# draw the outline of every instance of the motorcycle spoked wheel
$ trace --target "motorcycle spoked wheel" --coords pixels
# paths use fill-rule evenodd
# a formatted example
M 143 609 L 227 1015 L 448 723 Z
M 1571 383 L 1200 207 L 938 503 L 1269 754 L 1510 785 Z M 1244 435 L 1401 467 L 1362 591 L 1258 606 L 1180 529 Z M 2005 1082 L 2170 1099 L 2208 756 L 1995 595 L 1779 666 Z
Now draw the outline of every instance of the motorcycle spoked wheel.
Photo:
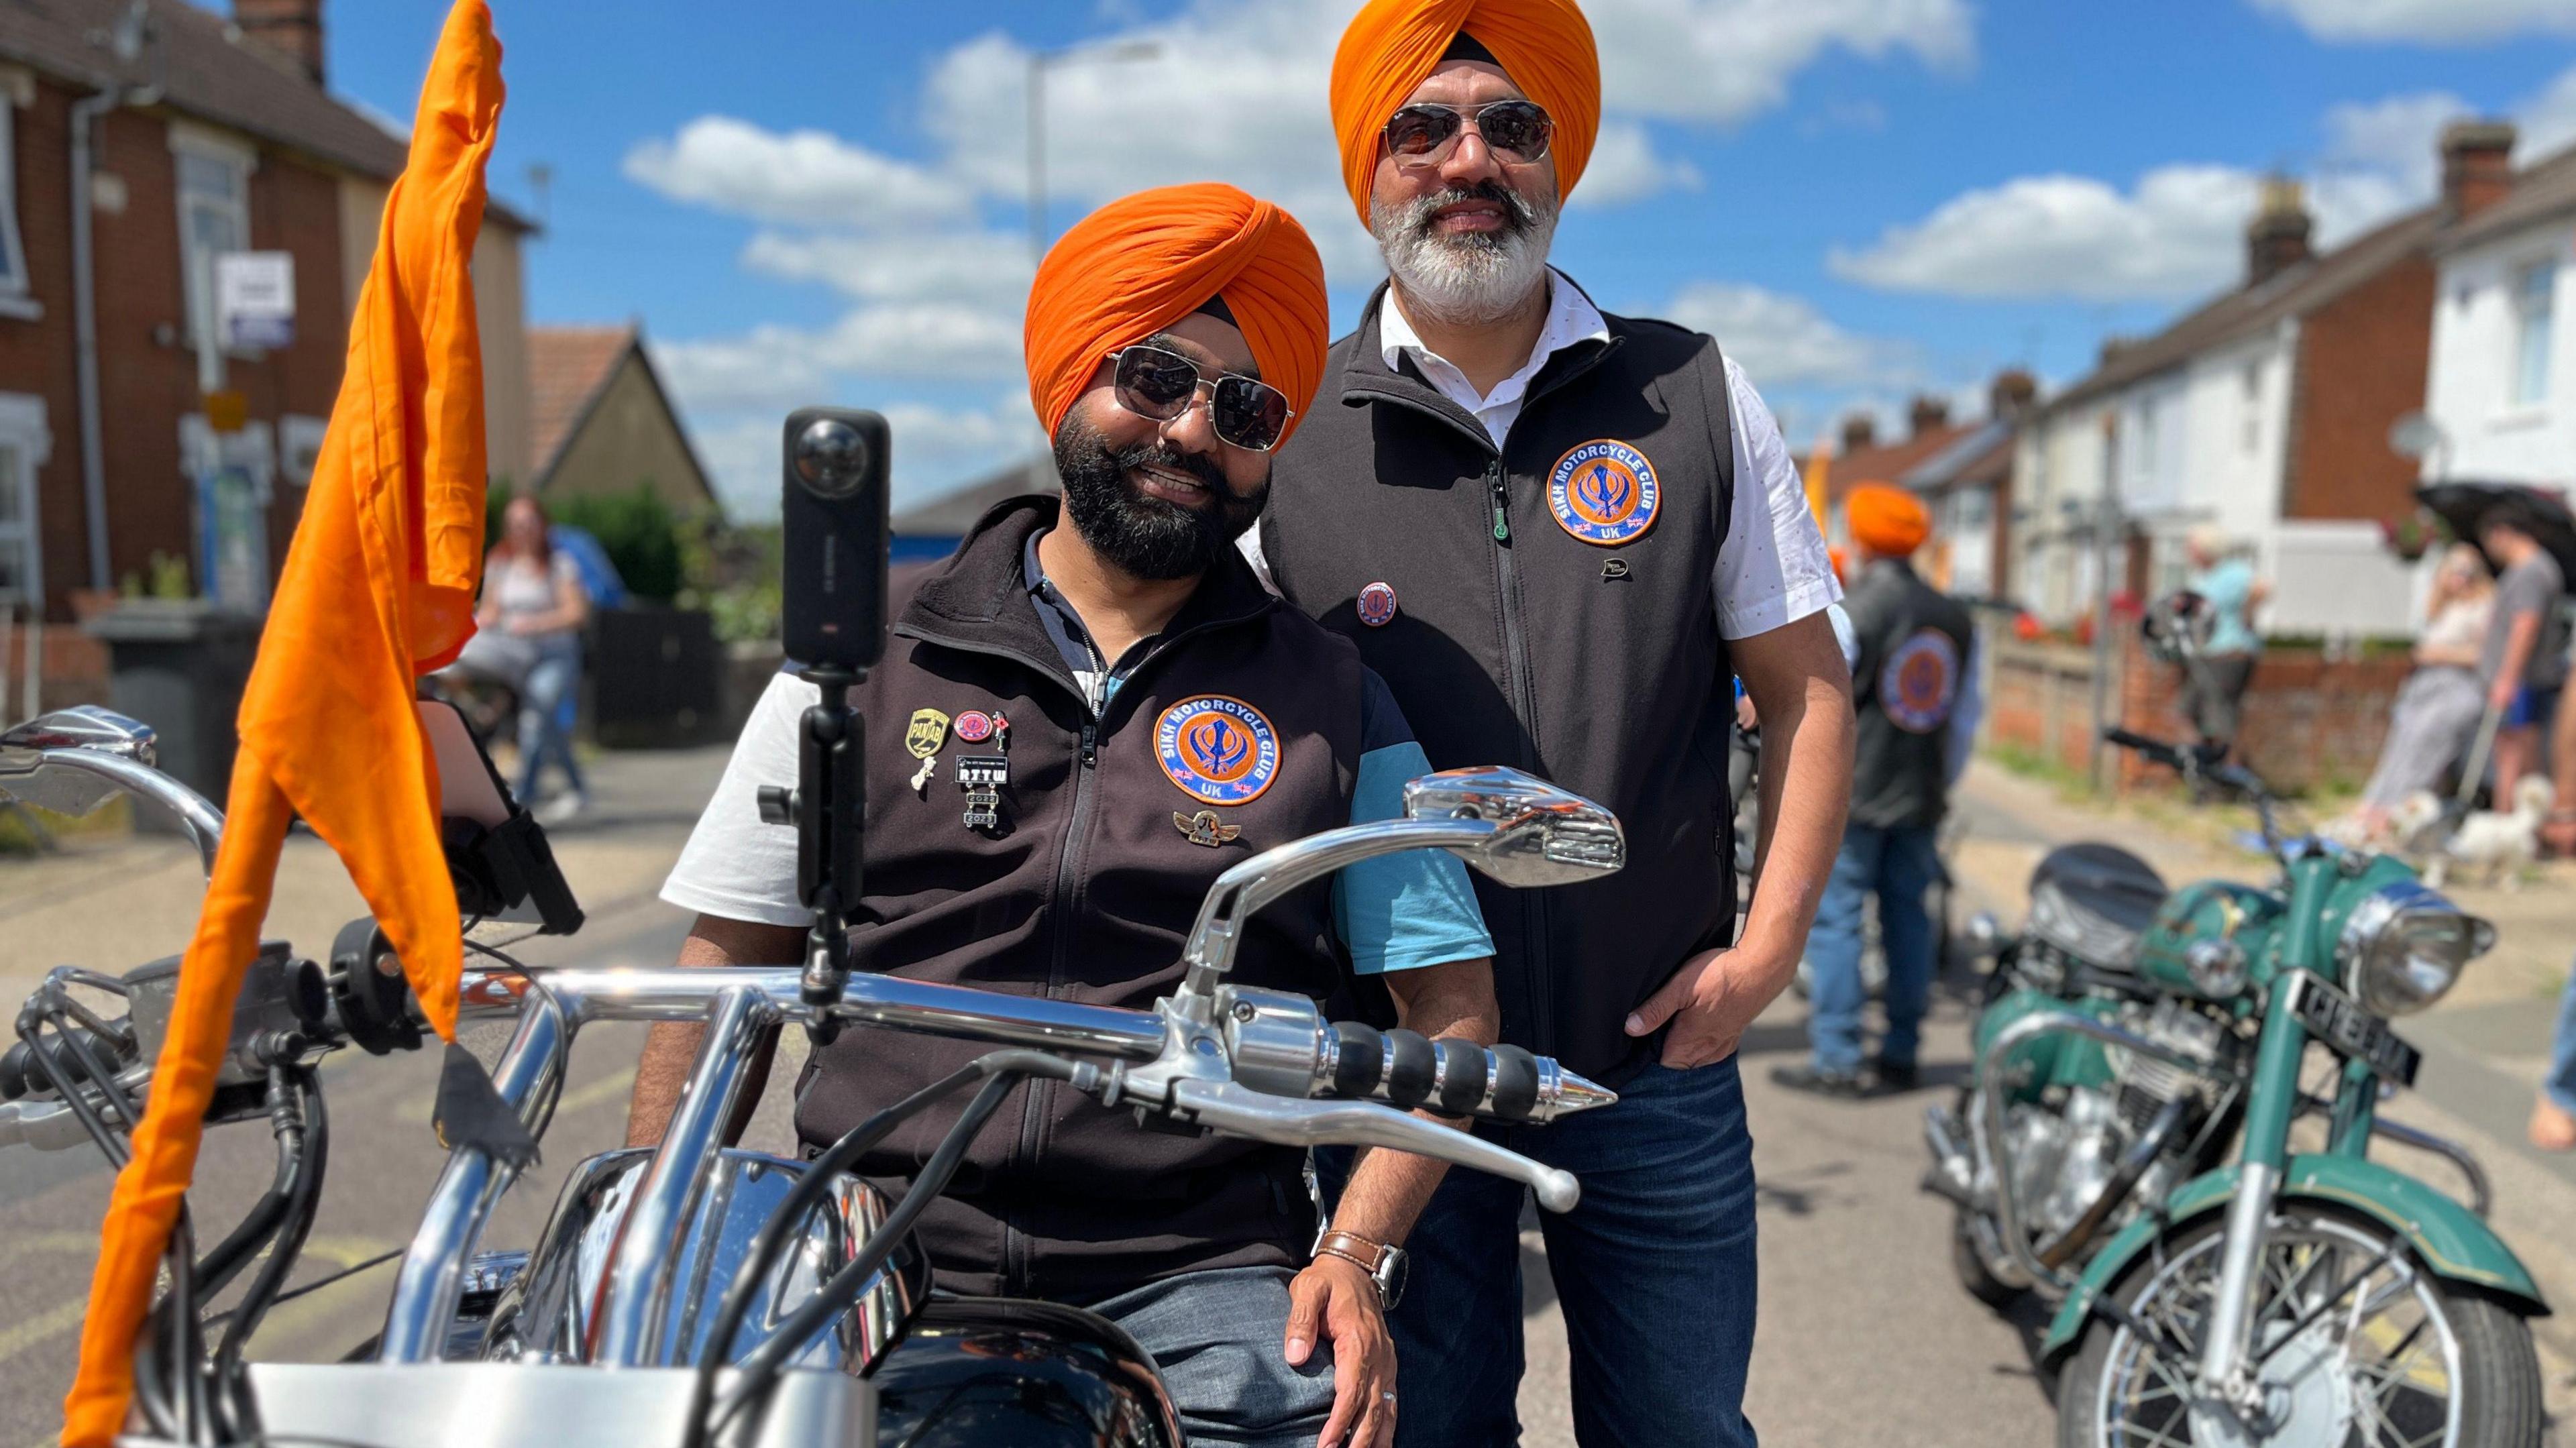
M 2389 1230 L 2377 1221 L 2300 1204 L 2277 1215 L 2263 1257 L 2251 1340 L 2273 1354 L 2259 1375 L 2273 1422 L 2254 1428 L 2213 1404 L 2194 1400 L 2189 1384 L 2223 1242 L 2223 1219 L 2209 1219 L 2174 1235 L 2160 1259 L 2148 1257 L 2113 1291 L 2136 1315 L 2182 1346 L 2179 1361 L 2162 1360 L 2128 1330 L 2097 1317 L 2060 1381 L 2059 1448 L 2539 1448 L 2544 1422 L 2540 1373 L 2528 1327 L 2515 1313 L 2487 1297 L 2435 1278 L 2404 1246 L 2389 1255 L 2337 1307 L 2292 1333 L 2318 1302 L 2331 1298 L 2387 1247 Z

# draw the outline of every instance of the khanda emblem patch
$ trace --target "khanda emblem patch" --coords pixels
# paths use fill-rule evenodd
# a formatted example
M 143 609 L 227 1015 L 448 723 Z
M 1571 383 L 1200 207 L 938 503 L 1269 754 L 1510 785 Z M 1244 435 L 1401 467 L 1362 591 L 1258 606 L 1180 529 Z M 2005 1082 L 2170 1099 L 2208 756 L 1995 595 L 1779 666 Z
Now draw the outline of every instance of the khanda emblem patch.
M 1209 805 L 1242 805 L 1260 796 L 1276 778 L 1280 756 L 1277 736 L 1269 721 L 1253 706 L 1228 696 L 1203 695 L 1174 704 L 1159 716 L 1154 738 L 1159 761 L 1168 778 L 1185 793 Z
M 1948 722 L 1956 696 L 1959 677 L 1958 652 L 1952 638 L 1938 630 L 1927 628 L 1914 633 L 1890 655 L 1882 667 L 1878 684 L 1878 698 L 1884 712 L 1898 727 L 1914 734 L 1930 734 Z
M 1547 496 L 1553 517 L 1568 534 L 1585 543 L 1605 547 L 1621 545 L 1641 536 L 1652 524 L 1660 506 L 1660 488 L 1652 463 L 1637 448 L 1613 438 L 1584 442 L 1561 456 L 1550 475 Z

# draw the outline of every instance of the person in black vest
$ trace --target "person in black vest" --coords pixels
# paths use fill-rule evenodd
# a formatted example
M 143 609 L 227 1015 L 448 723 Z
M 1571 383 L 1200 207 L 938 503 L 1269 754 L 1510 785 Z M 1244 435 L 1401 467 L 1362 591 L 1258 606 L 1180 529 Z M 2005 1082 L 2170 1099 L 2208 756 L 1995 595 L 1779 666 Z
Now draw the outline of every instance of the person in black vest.
M 1209 886 L 1249 854 L 1355 821 L 1397 817 L 1403 783 L 1428 770 L 1397 706 L 1354 649 L 1267 593 L 1231 545 L 1263 507 L 1272 449 L 1307 405 L 1322 365 L 1326 314 L 1320 260 L 1288 214 L 1229 187 L 1192 185 L 1114 202 L 1066 233 L 1036 275 L 1027 328 L 1032 400 L 1052 432 L 1065 499 L 1019 498 L 993 508 L 943 567 L 896 587 L 894 639 L 853 700 L 870 723 L 862 912 L 852 940 L 861 968 L 1006 992 L 1143 1010 L 1180 984 L 1182 947 Z M 1364 1152 L 1331 1235 L 1319 1244 L 1299 1152 L 1225 1137 L 1156 1134 L 1051 1082 L 1022 1085 L 918 1229 L 946 1288 L 1083 1304 L 1119 1323 L 1159 1360 L 1192 1444 L 1385 1446 L 1396 1416 L 1394 1363 L 1374 1269 L 1402 1241 L 1443 1167 L 1406 1153 Z M 1232 979 L 1327 999 L 1372 981 L 1411 1029 L 1492 1043 L 1497 1027 L 1487 936 L 1462 865 L 1446 854 L 1416 852 L 1363 862 L 1254 916 Z M 783 674 L 763 698 L 662 896 L 699 913 L 683 965 L 794 961 L 809 917 L 796 904 L 794 831 L 758 823 L 756 790 L 797 777 L 797 722 L 816 689 Z M 974 1043 L 854 1029 L 817 1054 L 798 1085 L 797 1133 L 822 1144 L 987 1049 Z M 667 1125 L 699 1028 L 657 1026 L 636 1082 L 629 1138 L 650 1143 Z M 860 1167 L 900 1186 L 949 1125 L 932 1112 L 892 1134 Z M 991 819 L 967 810 L 956 765 L 964 754 L 1003 760 L 1009 775 Z
M 1280 461 L 1257 543 L 1274 584 L 1384 675 L 1436 764 L 1511 763 L 1607 804 L 1626 826 L 1630 861 L 1620 873 L 1559 891 L 1483 894 L 1506 1038 L 1618 1087 L 1620 1102 L 1536 1132 L 1499 1131 L 1506 1144 L 1579 1175 L 1582 1205 L 1541 1223 L 1572 1350 L 1573 1417 L 1586 1446 L 1729 1448 L 1755 1441 L 1741 1407 L 1755 1319 L 1755 1193 L 1736 1049 L 1747 1024 L 1791 980 L 1841 828 L 1850 757 L 1849 677 L 1824 612 L 1840 592 L 1770 413 L 1709 337 L 1662 322 L 1607 316 L 1546 258 L 1560 202 L 1580 177 L 1600 121 L 1600 71 L 1590 27 L 1571 0 L 1374 0 L 1352 20 L 1334 61 L 1332 107 L 1351 199 L 1377 238 L 1391 275 L 1334 350 L 1312 414 Z M 1444 1447 L 1511 1442 L 1522 1349 L 1518 1187 L 1450 1174 L 1413 1237 L 1412 1281 L 1394 1316 L 1406 1405 L 1399 1442 Z M 1760 710 L 1764 864 L 1739 939 L 1725 772 L 1737 674 Z
M 1793 1088 L 1844 1097 L 1860 1097 L 1874 1084 L 1863 1072 L 1861 1017 L 1867 999 L 1860 966 L 1864 909 L 1875 896 L 1887 972 L 1883 998 L 1888 1028 L 1873 1064 L 1877 1087 L 1910 1090 L 1917 1082 L 1917 1043 L 1939 947 L 1924 899 L 1939 870 L 1935 835 L 1972 744 L 1977 707 L 1975 637 L 1967 610 L 1920 579 L 1908 560 L 1930 532 L 1928 512 L 1911 492 L 1872 483 L 1852 490 L 1845 513 L 1859 556 L 1859 573 L 1845 602 L 1858 642 L 1853 674 L 1858 743 L 1849 819 L 1808 947 L 1812 978 L 1809 1064 L 1774 1069 L 1774 1079 Z

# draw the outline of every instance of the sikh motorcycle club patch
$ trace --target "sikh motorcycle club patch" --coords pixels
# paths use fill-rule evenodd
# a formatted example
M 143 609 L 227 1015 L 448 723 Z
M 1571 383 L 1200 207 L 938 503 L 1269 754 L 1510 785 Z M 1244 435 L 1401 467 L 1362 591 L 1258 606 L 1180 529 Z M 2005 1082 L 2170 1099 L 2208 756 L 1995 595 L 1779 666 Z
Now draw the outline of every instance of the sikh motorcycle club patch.
M 1158 759 L 1168 778 L 1184 793 L 1213 805 L 1242 805 L 1260 796 L 1276 778 L 1280 760 L 1279 742 L 1270 721 L 1253 706 L 1228 696 L 1202 694 L 1172 705 L 1159 716 L 1154 736 Z
M 1391 586 L 1382 580 L 1368 583 L 1359 593 L 1356 602 L 1357 615 L 1363 624 L 1372 628 L 1383 628 L 1395 618 L 1398 608 L 1397 596 Z
M 950 716 L 935 709 L 923 708 L 915 711 L 909 721 L 905 737 L 906 750 L 916 759 L 927 759 L 938 753 L 944 744 L 950 724 Z
M 1881 668 L 1876 692 L 1882 709 L 1898 727 L 1914 734 L 1929 734 L 1947 724 L 1956 696 L 1960 673 L 1957 649 L 1952 637 L 1938 629 L 1926 628 L 1916 631 L 1892 652 Z
M 1635 447 L 1615 439 L 1599 439 L 1582 443 L 1562 455 L 1550 473 L 1547 494 L 1551 513 L 1564 531 L 1581 542 L 1602 547 L 1618 546 L 1639 537 L 1651 527 L 1660 506 L 1660 486 L 1651 462 Z

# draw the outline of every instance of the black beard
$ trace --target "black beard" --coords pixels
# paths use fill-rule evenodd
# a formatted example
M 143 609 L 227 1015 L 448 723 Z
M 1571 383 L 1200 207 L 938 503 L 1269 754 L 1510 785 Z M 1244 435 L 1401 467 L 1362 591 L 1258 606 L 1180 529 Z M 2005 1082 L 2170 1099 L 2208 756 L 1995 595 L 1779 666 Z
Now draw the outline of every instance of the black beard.
M 1205 573 L 1257 519 L 1270 491 L 1267 476 L 1251 497 L 1236 496 L 1213 458 L 1177 452 L 1155 443 L 1114 451 L 1099 430 L 1069 414 L 1055 436 L 1054 454 L 1065 497 L 1065 512 L 1084 541 L 1118 570 L 1141 580 L 1168 581 Z M 1149 464 L 1176 471 L 1210 488 L 1214 502 L 1195 508 L 1143 494 L 1126 476 L 1131 469 Z

